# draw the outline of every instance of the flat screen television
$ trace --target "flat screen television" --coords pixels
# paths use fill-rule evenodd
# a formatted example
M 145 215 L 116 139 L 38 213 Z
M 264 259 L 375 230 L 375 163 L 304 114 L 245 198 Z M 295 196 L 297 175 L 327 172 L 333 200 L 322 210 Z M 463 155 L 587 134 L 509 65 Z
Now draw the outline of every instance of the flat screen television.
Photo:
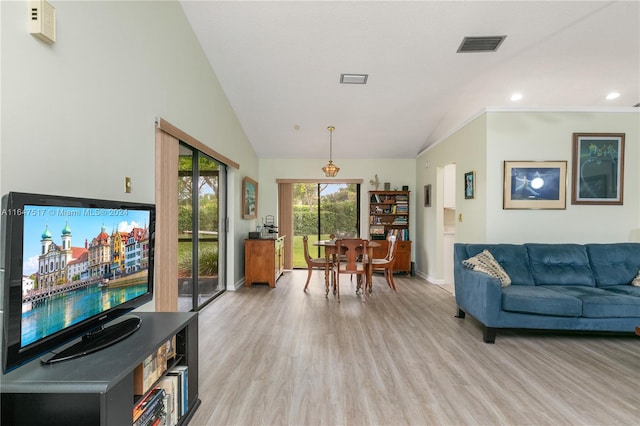
M 140 321 L 135 315 L 124 315 L 152 299 L 154 253 L 155 206 L 151 204 L 12 192 L 2 198 L 2 252 L 0 256 L 3 289 L 2 336 L 2 365 L 3 374 L 39 356 L 44 363 L 52 363 L 92 353 L 124 338 L 139 329 Z

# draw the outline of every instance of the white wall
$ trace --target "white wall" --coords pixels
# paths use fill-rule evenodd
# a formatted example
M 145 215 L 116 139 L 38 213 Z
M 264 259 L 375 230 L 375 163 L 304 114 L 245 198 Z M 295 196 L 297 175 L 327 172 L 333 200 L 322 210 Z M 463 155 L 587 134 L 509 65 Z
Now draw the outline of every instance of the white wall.
M 362 179 L 361 194 L 361 213 L 362 235 L 368 234 L 368 191 L 375 188 L 369 183 L 377 173 L 380 184 L 379 189 L 383 190 L 383 182 L 389 182 L 392 189 L 396 188 L 401 189 L 403 185 L 408 185 L 411 192 L 410 199 L 410 237 L 413 241 L 415 234 L 415 214 L 417 195 L 415 188 L 415 159 L 372 159 L 362 160 L 333 158 L 334 162 L 341 169 L 336 180 L 345 179 Z M 260 159 L 259 192 L 259 207 L 258 218 L 270 214 L 278 217 L 277 204 L 277 186 L 276 179 L 326 179 L 321 169 L 325 165 L 327 160 L 309 159 Z
M 421 153 L 416 159 L 417 187 L 431 183 L 436 191 L 442 191 L 439 185 L 442 167 L 450 163 L 456 163 L 456 181 L 463 182 L 464 172 L 476 171 L 476 197 L 472 200 L 465 200 L 462 184 L 456 189 L 456 214 L 463 214 L 463 222 L 456 222 L 456 242 L 580 242 L 640 241 L 640 132 L 640 113 L 637 108 L 620 108 L 608 110 L 580 110 L 567 108 L 553 111 L 489 110 L 481 114 L 438 144 Z M 624 206 L 601 206 L 571 205 L 572 135 L 572 133 L 626 133 L 624 180 Z M 524 161 L 528 160 L 566 160 L 568 164 L 567 177 L 567 206 L 565 210 L 502 210 L 503 171 L 504 161 Z M 435 282 L 443 280 L 440 219 L 438 205 L 417 212 L 416 241 L 416 271 L 422 276 Z M 437 192 L 432 198 L 438 203 L 443 199 Z
M 242 175 L 257 175 L 258 160 L 186 19 L 179 2 L 169 1 L 51 1 L 57 12 L 57 42 L 50 46 L 27 33 L 28 1 L 0 2 L 2 53 L 0 110 L 2 114 L 0 192 L 17 191 L 47 193 L 154 203 L 155 171 L 154 143 L 154 117 L 161 117 L 242 166 L 241 170 L 231 174 L 230 189 L 232 193 L 240 188 Z M 240 219 L 239 201 L 232 196 L 229 207 L 234 234 L 230 238 L 233 264 L 228 272 L 231 283 L 243 278 L 243 242 L 250 225 Z M 133 190 L 130 195 L 123 192 L 124 175 L 132 178 Z
M 486 237 L 486 187 L 483 180 L 486 175 L 486 116 L 481 115 L 441 142 L 419 155 L 416 160 L 417 186 L 421 188 L 430 183 L 432 190 L 432 202 L 430 207 L 424 207 L 423 196 L 417 205 L 415 249 L 416 259 L 416 270 L 419 275 L 433 282 L 442 282 L 444 278 L 443 240 L 444 228 L 444 167 L 450 164 L 455 164 L 456 176 L 455 196 L 456 216 L 461 213 L 464 221 L 455 223 L 456 239 L 466 241 L 484 241 Z M 476 176 L 475 199 L 467 201 L 464 197 L 464 173 L 474 171 Z
M 599 242 L 640 241 L 640 173 L 638 167 L 640 163 L 640 114 L 636 108 L 629 108 L 629 112 L 487 112 L 487 187 L 494 190 L 487 192 L 487 242 L 574 242 L 578 243 Z M 624 202 L 623 206 L 585 205 L 571 205 L 572 174 L 572 137 L 574 133 L 625 133 Z M 502 210 L 503 162 L 524 160 L 567 160 L 567 195 L 566 210 Z

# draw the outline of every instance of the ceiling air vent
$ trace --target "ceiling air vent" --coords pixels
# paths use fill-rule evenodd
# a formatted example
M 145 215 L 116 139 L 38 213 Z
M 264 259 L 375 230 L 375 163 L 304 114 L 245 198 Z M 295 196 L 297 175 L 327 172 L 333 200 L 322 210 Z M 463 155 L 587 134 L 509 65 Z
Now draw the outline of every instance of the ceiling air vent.
M 493 36 L 471 37 L 464 37 L 464 38 L 457 51 L 457 53 L 475 52 L 495 52 L 507 36 Z

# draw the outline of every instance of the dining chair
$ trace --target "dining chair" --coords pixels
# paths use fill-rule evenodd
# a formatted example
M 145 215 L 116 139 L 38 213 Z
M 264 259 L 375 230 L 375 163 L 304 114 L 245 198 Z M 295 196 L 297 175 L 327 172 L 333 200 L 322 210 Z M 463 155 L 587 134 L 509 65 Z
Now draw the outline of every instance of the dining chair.
M 334 270 L 336 275 L 335 281 L 336 285 L 337 300 L 340 302 L 340 274 L 357 275 L 357 283 L 356 294 L 364 282 L 366 286 L 367 270 L 367 251 L 368 241 L 364 239 L 336 239 L 336 253 Z M 364 295 L 364 289 L 362 294 Z
M 393 269 L 397 255 L 398 245 L 396 241 L 396 236 L 392 235 L 388 239 L 389 244 L 387 254 L 384 258 L 375 258 L 371 259 L 372 271 L 384 271 L 385 278 L 389 287 L 396 291 L 395 283 L 393 277 Z M 368 288 L 369 293 L 371 293 L 372 289 Z
M 308 236 L 304 235 L 303 240 L 304 256 L 307 266 L 308 270 L 308 274 L 306 282 L 304 288 L 304 292 L 306 292 L 308 287 L 313 269 L 321 269 L 326 272 L 326 258 L 312 258 L 309 253 L 308 242 Z M 331 268 L 331 262 L 329 266 Z

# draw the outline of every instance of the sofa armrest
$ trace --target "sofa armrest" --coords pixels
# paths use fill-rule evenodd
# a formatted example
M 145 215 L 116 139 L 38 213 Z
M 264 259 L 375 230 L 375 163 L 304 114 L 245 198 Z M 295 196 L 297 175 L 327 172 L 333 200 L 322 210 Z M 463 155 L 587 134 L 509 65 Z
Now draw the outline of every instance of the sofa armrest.
M 475 318 L 488 327 L 497 327 L 501 309 L 502 293 L 502 287 L 499 280 L 484 273 L 467 269 L 460 264 L 455 264 L 455 296 L 458 307 Z

